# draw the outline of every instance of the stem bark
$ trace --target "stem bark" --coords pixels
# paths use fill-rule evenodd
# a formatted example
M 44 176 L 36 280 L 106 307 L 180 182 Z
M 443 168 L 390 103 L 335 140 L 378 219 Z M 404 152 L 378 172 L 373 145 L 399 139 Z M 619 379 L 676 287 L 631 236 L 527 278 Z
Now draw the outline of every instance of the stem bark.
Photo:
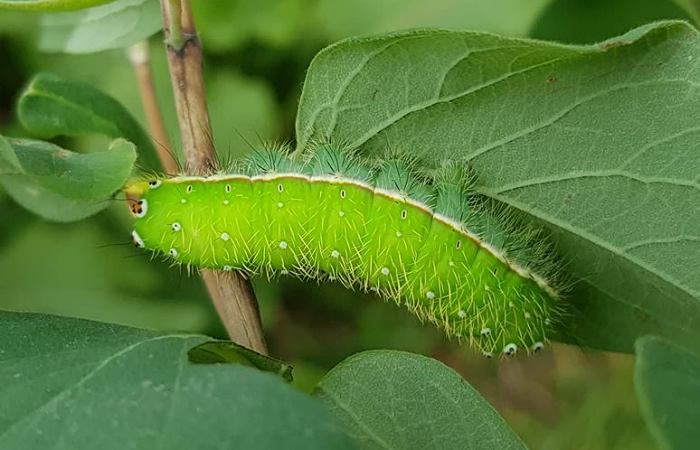
M 209 174 L 216 168 L 216 155 L 213 143 L 211 127 L 206 102 L 205 88 L 202 71 L 202 50 L 196 31 L 189 0 L 161 0 L 167 56 L 186 165 L 185 170 L 188 174 Z M 267 350 L 262 331 L 258 306 L 250 282 L 239 273 L 203 270 L 202 276 L 210 296 L 223 323 L 232 341 L 266 355 Z

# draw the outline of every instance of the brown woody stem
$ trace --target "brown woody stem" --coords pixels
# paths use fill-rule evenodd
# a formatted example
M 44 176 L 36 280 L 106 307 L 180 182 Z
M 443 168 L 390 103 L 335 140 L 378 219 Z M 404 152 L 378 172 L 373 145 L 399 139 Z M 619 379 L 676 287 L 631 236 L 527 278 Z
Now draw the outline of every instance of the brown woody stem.
M 202 50 L 196 31 L 190 5 L 188 0 L 161 0 L 161 8 L 163 13 L 166 49 L 181 136 L 183 150 L 186 160 L 186 172 L 196 174 L 208 174 L 215 168 L 216 155 L 213 143 L 211 126 L 207 109 L 202 69 Z M 202 270 L 202 276 L 210 296 L 231 339 L 235 342 L 263 354 L 268 354 L 263 336 L 258 307 L 250 282 L 239 273 Z

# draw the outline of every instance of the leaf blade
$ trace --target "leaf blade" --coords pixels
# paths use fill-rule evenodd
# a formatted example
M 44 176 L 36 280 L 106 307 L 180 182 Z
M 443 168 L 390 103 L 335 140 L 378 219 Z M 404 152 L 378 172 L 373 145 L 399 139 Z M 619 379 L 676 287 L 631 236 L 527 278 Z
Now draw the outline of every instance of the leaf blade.
M 282 444 L 291 448 L 349 448 L 346 438 L 338 432 L 331 418 L 320 405 L 288 386 L 275 376 L 235 364 L 211 365 L 193 365 L 187 362 L 187 352 L 192 346 L 207 340 L 205 336 L 153 332 L 94 322 L 35 314 L 0 313 L 3 334 L 0 373 L 9 382 L 0 388 L 8 406 L 0 411 L 0 445 L 9 448 L 41 448 L 49 445 L 58 449 L 103 447 L 107 448 L 219 448 L 223 446 L 249 448 L 278 448 Z M 231 404 L 235 404 L 237 414 L 231 415 Z
M 331 370 L 321 381 L 314 392 L 341 420 L 359 448 L 434 449 L 499 448 L 522 449 L 526 447 L 490 405 L 456 373 L 439 362 L 423 356 L 397 351 L 367 351 L 352 356 Z
M 130 176 L 136 157 L 134 145 L 122 139 L 115 140 L 107 151 L 87 154 L 80 154 L 68 151 L 47 142 L 22 139 L 3 140 L 12 147 L 14 156 L 21 165 L 22 172 L 0 175 L 0 183 L 5 189 L 20 205 L 49 220 L 60 221 L 74 221 L 93 215 L 108 206 L 108 200 L 113 193 L 121 188 Z
M 46 138 L 61 135 L 101 134 L 115 139 L 122 137 L 133 142 L 139 150 L 139 159 L 144 168 L 157 169 L 161 167 L 154 147 L 149 136 L 135 119 L 118 101 L 90 85 L 82 82 L 67 80 L 48 73 L 40 73 L 34 77 L 20 97 L 17 110 L 19 118 L 24 127 L 38 136 Z
M 380 156 L 387 147 L 405 151 L 427 166 L 436 166 L 444 158 L 467 159 L 478 175 L 476 191 L 509 206 L 521 216 L 550 230 L 567 268 L 581 281 L 571 295 L 572 312 L 561 334 L 566 340 L 615 351 L 631 352 L 636 337 L 653 332 L 685 343 L 700 338 L 700 280 L 693 271 L 700 263 L 700 237 L 694 224 L 700 223 L 700 196 L 694 167 L 700 166 L 700 154 L 696 147 L 700 99 L 694 87 L 700 79 L 696 62 L 700 56 L 698 32 L 682 22 L 661 22 L 639 28 L 595 46 L 573 46 L 496 36 L 483 33 L 422 30 L 342 41 L 320 52 L 311 64 L 300 101 L 296 127 L 300 151 L 315 139 L 331 139 L 371 157 Z
M 645 336 L 637 341 L 635 346 L 637 354 L 635 369 L 634 383 L 642 414 L 658 444 L 664 448 L 675 449 L 693 448 L 700 438 L 700 430 L 696 427 L 700 420 L 700 413 L 697 408 L 697 404 L 700 399 L 700 358 L 695 354 L 665 340 L 654 336 Z

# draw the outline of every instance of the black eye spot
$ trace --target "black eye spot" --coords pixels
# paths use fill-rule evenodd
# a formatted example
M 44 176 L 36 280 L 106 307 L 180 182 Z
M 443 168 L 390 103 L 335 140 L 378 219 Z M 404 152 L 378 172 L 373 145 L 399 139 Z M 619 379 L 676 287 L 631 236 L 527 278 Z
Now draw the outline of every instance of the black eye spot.
M 284 186 L 282 184 L 278 184 L 277 188 L 280 193 L 284 191 Z
M 457 250 L 461 249 L 462 245 L 462 241 L 460 240 L 457 241 L 455 246 Z
M 340 197 L 344 199 L 345 197 L 346 199 L 347 192 L 346 194 L 346 190 L 342 189 L 340 192 Z
M 407 210 L 403 209 L 405 210 L 402 210 L 401 215 L 401 219 L 404 220 L 407 218 Z

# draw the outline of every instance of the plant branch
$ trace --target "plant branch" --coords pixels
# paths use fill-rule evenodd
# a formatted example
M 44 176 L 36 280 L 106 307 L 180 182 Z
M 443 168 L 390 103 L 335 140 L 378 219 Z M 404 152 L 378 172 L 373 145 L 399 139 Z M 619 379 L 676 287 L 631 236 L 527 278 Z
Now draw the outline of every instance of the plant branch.
M 216 158 L 206 100 L 202 69 L 202 53 L 188 0 L 161 0 L 167 55 L 178 118 L 184 155 L 186 159 L 186 169 L 187 173 L 204 174 L 210 173 L 215 167 Z M 262 332 L 257 302 L 250 284 L 242 275 L 234 272 L 221 272 L 203 269 L 202 275 L 210 296 L 231 338 L 235 342 L 263 354 L 268 354 Z
M 147 41 L 142 41 L 128 48 L 127 53 L 133 68 L 136 76 L 143 108 L 154 145 L 165 172 L 170 175 L 174 175 L 178 173 L 178 167 L 177 162 L 170 150 L 170 143 L 157 100 L 150 64 L 150 57 L 148 45 Z

